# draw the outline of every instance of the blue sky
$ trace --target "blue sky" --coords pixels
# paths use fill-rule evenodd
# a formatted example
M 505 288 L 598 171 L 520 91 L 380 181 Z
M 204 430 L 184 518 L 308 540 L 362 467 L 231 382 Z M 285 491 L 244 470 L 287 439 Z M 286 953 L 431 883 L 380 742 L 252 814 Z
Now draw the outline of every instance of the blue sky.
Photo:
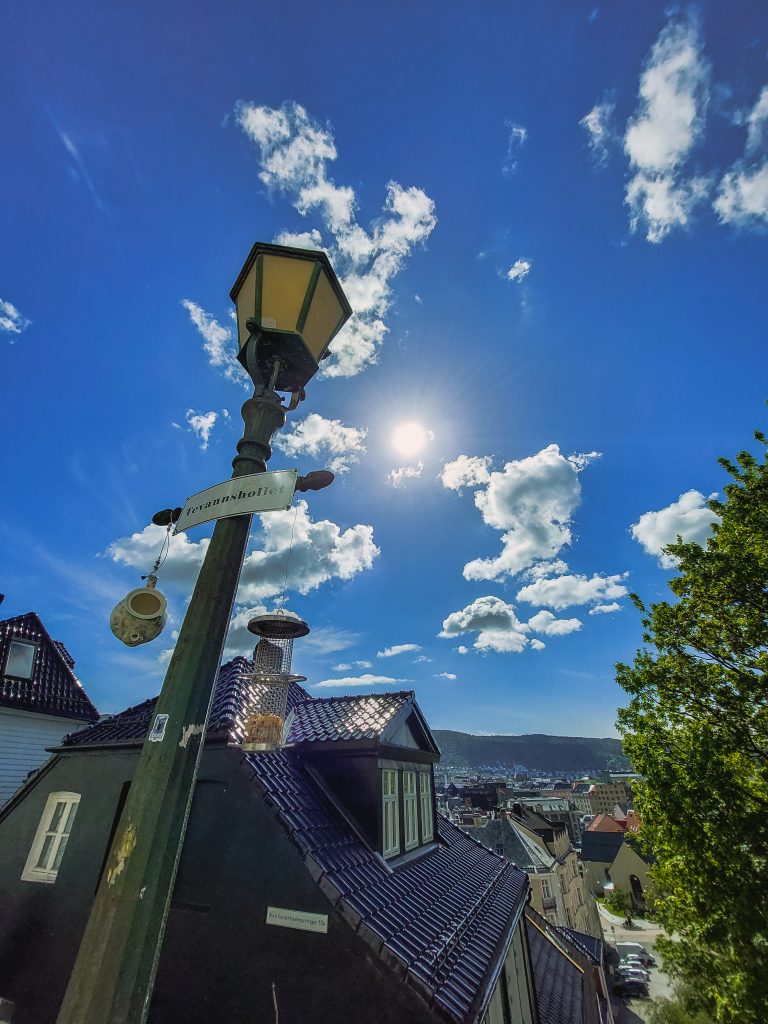
M 626 594 L 661 599 L 672 571 L 660 549 L 678 533 L 703 541 L 712 518 L 702 503 L 726 482 L 715 460 L 747 446 L 765 419 L 766 229 L 768 222 L 768 27 L 761 4 L 448 3 L 227 5 L 74 3 L 3 4 L 0 367 L 3 395 L 2 616 L 35 610 L 75 657 L 79 676 L 101 710 L 108 713 L 157 693 L 210 530 L 202 526 L 175 540 L 158 584 L 168 597 L 172 619 L 158 641 L 126 649 L 109 632 L 109 610 L 152 566 L 163 532 L 148 525 L 153 512 L 228 477 L 247 391 L 236 369 L 228 292 L 254 240 L 326 246 L 356 312 L 287 428 L 269 467 L 335 468 L 335 485 L 255 524 L 227 651 L 249 652 L 248 614 L 279 601 L 292 527 L 288 604 L 314 628 L 295 649 L 294 664 L 318 695 L 412 687 L 433 726 L 480 732 L 612 735 L 621 694 L 612 671 L 640 645 L 640 621 Z M 406 453 L 392 445 L 397 426 L 420 423 L 422 449 Z

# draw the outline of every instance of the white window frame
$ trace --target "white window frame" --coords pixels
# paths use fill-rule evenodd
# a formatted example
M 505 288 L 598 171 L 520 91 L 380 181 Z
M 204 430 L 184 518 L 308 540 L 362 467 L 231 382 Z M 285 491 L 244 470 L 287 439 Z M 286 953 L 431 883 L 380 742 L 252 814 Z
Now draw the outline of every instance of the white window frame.
M 4 670 L 4 674 L 11 678 L 29 680 L 34 679 L 35 663 L 38 645 L 35 641 L 12 637 L 10 639 L 6 656 L 6 662 Z M 10 663 L 14 644 L 28 648 L 32 648 L 32 657 L 29 671 L 26 675 L 13 672 L 9 672 L 8 668 Z
M 434 824 L 432 794 L 431 783 L 431 773 L 425 772 L 419 773 L 419 793 L 421 816 L 422 837 L 424 842 L 428 842 L 434 838 Z
M 419 845 L 419 834 L 417 804 L 417 772 L 404 770 L 403 775 L 403 799 L 404 821 L 404 845 L 406 851 L 413 849 Z
M 398 792 L 398 771 L 390 769 L 382 769 L 382 840 L 383 856 L 387 858 L 397 855 L 400 851 Z
M 51 884 L 55 882 L 81 798 L 79 794 L 71 792 L 54 792 L 49 795 L 26 862 L 20 880 Z M 58 812 L 59 804 L 64 806 Z

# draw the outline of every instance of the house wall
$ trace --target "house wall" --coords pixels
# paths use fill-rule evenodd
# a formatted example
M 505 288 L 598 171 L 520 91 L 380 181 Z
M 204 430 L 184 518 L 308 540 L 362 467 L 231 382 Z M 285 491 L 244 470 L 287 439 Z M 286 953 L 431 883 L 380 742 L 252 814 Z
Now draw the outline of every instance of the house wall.
M 58 745 L 64 736 L 88 723 L 10 708 L 0 707 L 0 807 L 4 804 L 23 783 L 30 772 L 41 766 L 50 756 L 46 748 Z
M 645 910 L 652 906 L 653 898 L 649 873 L 649 866 L 629 844 L 625 842 L 620 849 L 609 869 L 610 877 L 616 887 L 633 896 L 633 905 L 635 910 Z M 643 893 L 642 900 L 638 900 L 634 895 L 631 879 L 632 874 L 637 877 L 642 887 Z
M 274 997 L 281 1021 L 310 1021 L 317 1024 L 362 1020 L 375 1024 L 427 1024 L 435 1019 L 411 989 L 396 979 L 335 910 L 310 875 L 297 850 L 240 765 L 241 751 L 223 746 L 204 750 L 149 1015 L 150 1024 L 211 1024 L 211 1020 L 239 1024 L 275 1020 Z M 91 905 L 121 790 L 136 768 L 138 750 L 64 753 L 38 782 L 0 818 L 0 995 L 17 1003 L 13 1024 L 54 1024 Z M 81 802 L 55 884 L 21 882 L 20 877 L 49 792 L 61 790 L 81 793 Z M 267 906 L 329 915 L 327 935 L 266 925 Z

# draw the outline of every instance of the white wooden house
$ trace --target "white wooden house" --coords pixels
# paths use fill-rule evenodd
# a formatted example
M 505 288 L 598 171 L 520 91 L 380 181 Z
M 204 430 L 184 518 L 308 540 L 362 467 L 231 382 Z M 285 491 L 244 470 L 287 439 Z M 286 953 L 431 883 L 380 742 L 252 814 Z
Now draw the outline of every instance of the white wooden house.
M 40 767 L 49 757 L 47 748 L 58 745 L 65 735 L 98 719 L 99 715 L 74 673 L 74 660 L 61 642 L 53 640 L 36 613 L 31 612 L 0 622 L 0 807 L 19 788 L 30 773 Z

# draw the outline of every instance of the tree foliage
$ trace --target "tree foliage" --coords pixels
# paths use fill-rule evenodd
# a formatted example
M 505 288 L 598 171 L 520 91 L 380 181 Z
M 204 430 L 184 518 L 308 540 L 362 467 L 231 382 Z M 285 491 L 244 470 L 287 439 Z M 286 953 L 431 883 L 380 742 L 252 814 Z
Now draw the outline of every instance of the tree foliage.
M 696 997 L 689 987 L 678 986 L 672 998 L 661 997 L 654 1000 L 650 1007 L 649 1024 L 713 1024 L 712 1018 L 702 1010 L 690 1010 L 691 997 Z
M 635 596 L 634 600 L 642 614 L 645 648 L 638 651 L 632 665 L 617 665 L 617 680 L 632 699 L 618 717 L 626 752 L 645 781 L 638 786 L 638 807 L 643 823 L 640 841 L 654 861 L 651 871 L 656 891 L 655 916 L 679 941 L 661 941 L 666 964 L 686 985 L 690 1008 L 704 1011 L 723 1024 L 759 1024 L 768 1018 L 768 536 L 768 467 L 765 436 L 755 433 L 763 449 L 763 462 L 742 451 L 734 464 L 722 458 L 719 463 L 731 475 L 722 500 L 708 503 L 718 518 L 706 547 L 680 541 L 666 549 L 678 560 L 679 574 L 669 584 L 677 600 L 646 606 Z
M 605 898 L 606 907 L 613 913 L 626 919 L 631 921 L 632 905 L 632 899 L 627 891 L 615 887 L 613 891 L 606 893 Z

